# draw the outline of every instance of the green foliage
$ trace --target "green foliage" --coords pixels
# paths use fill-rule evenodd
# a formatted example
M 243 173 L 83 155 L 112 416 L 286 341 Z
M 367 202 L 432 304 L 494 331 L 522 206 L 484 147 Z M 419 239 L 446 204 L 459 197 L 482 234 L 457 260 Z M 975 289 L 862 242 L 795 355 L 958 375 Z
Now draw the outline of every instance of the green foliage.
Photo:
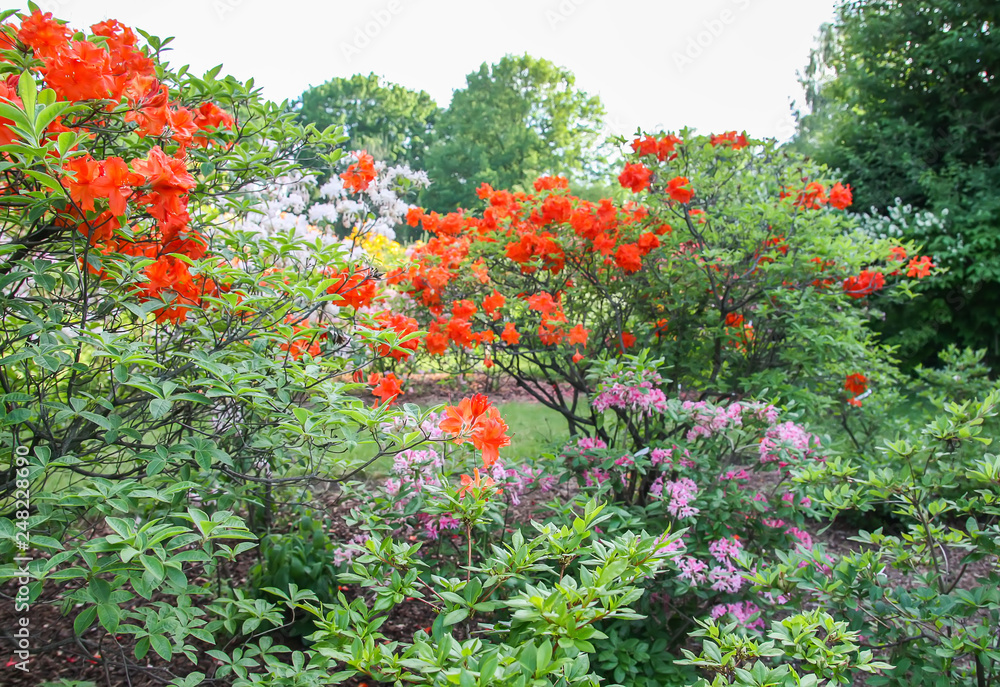
M 388 83 L 374 74 L 364 75 L 358 74 L 348 78 L 335 78 L 305 91 L 293 105 L 301 122 L 313 124 L 321 130 L 331 126 L 341 127 L 349 140 L 343 145 L 346 150 L 366 150 L 376 158 L 391 164 L 407 164 L 414 169 L 424 169 L 426 151 L 433 138 L 439 108 L 427 93 L 412 91 L 397 84 Z
M 374 595 L 374 604 L 360 598 L 350 603 L 341 595 L 339 603 L 321 607 L 303 606 L 316 614 L 319 629 L 311 637 L 317 652 L 346 664 L 348 669 L 336 677 L 344 679 L 358 673 L 377 681 L 441 685 L 598 685 L 598 679 L 591 669 L 592 640 L 605 637 L 596 624 L 613 619 L 630 620 L 641 618 L 629 607 L 643 594 L 639 582 L 656 574 L 670 555 L 663 550 L 673 538 L 631 534 L 598 540 L 591 536 L 594 527 L 604 520 L 603 507 L 591 502 L 569 527 L 533 524 L 538 533 L 530 539 L 515 531 L 510 540 L 485 551 L 466 567 L 465 578 L 440 576 L 416 555 L 421 547 L 373 535 L 345 578 L 360 584 Z M 407 597 L 419 598 L 433 609 L 435 619 L 427 632 L 417 630 L 411 641 L 387 642 L 379 629 L 390 611 Z M 472 498 L 454 502 L 456 515 L 468 527 L 483 523 L 486 494 L 472 494 Z M 575 576 L 553 567 L 568 557 L 578 561 Z
M 916 207 L 947 214 L 948 224 L 915 238 L 949 270 L 946 276 L 925 284 L 926 298 L 914 310 L 908 307 L 892 311 L 884 331 L 908 345 L 904 352 L 911 362 L 925 362 L 949 343 L 987 349 L 992 362 L 1000 352 L 996 336 L 1000 267 L 996 254 L 996 237 L 1000 228 L 1000 129 L 996 125 L 995 105 L 1000 87 L 990 67 L 1000 59 L 1000 40 L 995 29 L 999 18 L 997 4 L 991 0 L 957 1 L 842 0 L 834 24 L 826 27 L 804 78 L 811 113 L 802 117 L 797 146 L 818 160 L 842 171 L 854 188 L 857 207 L 885 212 L 898 198 Z M 908 329 L 915 323 L 929 329 L 916 339 Z
M 947 404 L 942 414 L 915 437 L 885 442 L 882 466 L 866 470 L 838 459 L 800 473 L 798 480 L 820 486 L 819 504 L 833 515 L 848 510 L 887 506 L 898 519 L 897 527 L 863 531 L 851 539 L 861 546 L 826 562 L 829 567 L 802 564 L 805 556 L 778 554 L 779 562 L 758 572 L 754 580 L 758 587 L 786 595 L 792 605 L 818 604 L 867 637 L 866 644 L 895 666 L 882 677 L 867 679 L 871 685 L 905 685 L 918 681 L 932 684 L 985 685 L 1000 677 L 1000 641 L 995 630 L 1000 624 L 1000 555 L 1000 458 L 984 451 L 993 439 L 982 431 L 986 420 L 995 415 L 1000 393 L 992 392 L 982 400 Z M 963 443 L 979 450 L 958 451 Z M 961 480 L 970 486 L 956 490 Z
M 55 90 L 43 86 L 42 60 L 19 46 L 3 52 L 0 75 L 17 75 L 20 100 L 1 103 L 13 141 L 4 146 L 0 282 L 0 383 L 3 389 L 0 419 L 0 582 L 24 577 L 17 555 L 28 552 L 28 602 L 56 604 L 67 615 L 80 646 L 94 654 L 102 643 L 125 637 L 108 659 L 135 669 L 181 657 L 195 665 L 211 646 L 221 662 L 218 678 L 295 655 L 266 636 L 302 598 L 248 600 L 230 586 L 232 571 L 270 521 L 280 492 L 321 477 L 337 479 L 362 466 L 341 459 L 344 450 L 369 441 L 379 445 L 375 458 L 399 450 L 399 440 L 384 436 L 383 423 L 398 412 L 364 405 L 348 375 L 371 362 L 373 345 L 389 352 L 400 340 L 331 305 L 340 299 L 328 271 L 354 269 L 338 246 L 286 232 L 270 236 L 233 228 L 254 210 L 254 191 L 300 171 L 298 156 L 309 146 L 333 164 L 340 131 L 299 125 L 284 106 L 262 100 L 253 86 L 211 71 L 202 78 L 157 62 L 157 76 L 173 108 L 214 105 L 234 119 L 234 125 L 195 130 L 205 143 L 179 140 L 174 128 L 137 133 L 135 113 L 147 105 L 105 100 L 58 101 Z M 107 172 L 116 157 L 133 179 L 120 185 L 124 210 L 99 191 L 86 204 L 88 164 L 96 180 L 114 185 Z M 162 43 L 150 36 L 143 48 L 155 61 Z M 196 671 L 176 684 L 199 684 L 204 675 Z M 274 669 L 276 684 L 289 671 Z M 64 130 L 50 131 L 55 116 Z
M 439 211 L 448 211 L 474 203 L 474 190 L 483 182 L 498 188 L 525 188 L 539 175 L 547 173 L 584 176 L 592 162 L 604 111 L 600 99 L 578 90 L 572 73 L 544 59 L 507 55 L 494 65 L 483 64 L 480 69 L 468 75 L 466 88 L 455 91 L 451 103 L 435 124 L 435 140 L 427 155 L 426 170 L 434 182 L 424 194 L 423 201 L 428 208 Z
M 325 521 L 300 510 L 301 515 L 286 532 L 267 534 L 260 541 L 261 561 L 250 570 L 249 583 L 251 592 L 263 598 L 274 598 L 264 589 L 278 589 L 287 595 L 293 593 L 295 589 L 307 589 L 321 602 L 331 602 L 336 599 L 338 562 L 335 546 L 324 528 Z M 286 631 L 290 634 L 299 636 L 311 633 L 314 629 L 309 617 L 300 619 Z
M 690 635 L 703 640 L 700 655 L 684 649 L 685 658 L 677 664 L 696 666 L 711 676 L 711 680 L 701 679 L 691 687 L 814 687 L 825 684 L 850 684 L 856 673 L 875 673 L 893 666 L 872 659 L 872 651 L 859 649 L 859 632 L 848 631 L 846 623 L 837 621 L 827 613 L 817 610 L 793 615 L 773 623 L 766 642 L 749 636 L 734 623 L 721 627 L 709 620 Z

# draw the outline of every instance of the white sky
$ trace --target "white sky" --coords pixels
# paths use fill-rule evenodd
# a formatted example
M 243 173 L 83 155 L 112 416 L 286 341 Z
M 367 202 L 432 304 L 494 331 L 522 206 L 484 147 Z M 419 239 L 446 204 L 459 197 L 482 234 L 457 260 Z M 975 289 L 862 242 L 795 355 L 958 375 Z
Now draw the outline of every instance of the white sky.
M 453 89 L 464 87 L 466 74 L 509 53 L 544 57 L 576 73 L 578 87 L 602 97 L 610 131 L 631 135 L 638 125 L 646 129 L 695 127 L 703 132 L 745 129 L 752 135 L 787 139 L 794 130 L 789 104 L 803 99 L 795 74 L 804 68 L 820 24 L 832 19 L 834 0 L 504 0 L 488 2 L 473 0 L 173 0 L 38 0 L 38 5 L 79 28 L 110 17 L 162 37 L 175 36 L 169 61 L 175 66 L 188 63 L 197 73 L 223 62 L 223 71 L 244 80 L 253 77 L 269 99 L 294 98 L 306 88 L 334 77 L 373 72 L 412 89 L 428 91 L 443 108 L 449 103 Z

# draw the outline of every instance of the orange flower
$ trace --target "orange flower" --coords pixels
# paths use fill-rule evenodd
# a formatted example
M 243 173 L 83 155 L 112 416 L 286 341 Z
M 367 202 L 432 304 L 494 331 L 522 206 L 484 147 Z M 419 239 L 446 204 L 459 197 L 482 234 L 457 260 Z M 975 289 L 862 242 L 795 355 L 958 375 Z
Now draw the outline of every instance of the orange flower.
M 478 421 L 491 407 L 487 397 L 482 394 L 477 394 L 471 398 L 462 399 L 457 406 L 447 406 L 444 410 L 445 417 L 439 422 L 439 428 L 447 434 L 455 435 L 457 444 L 469 439 L 465 435 L 474 429 Z
M 926 256 L 915 257 L 907 264 L 907 276 L 910 277 L 924 278 L 930 274 L 930 270 L 935 266 L 932 262 L 930 257 Z
M 845 380 L 844 388 L 853 395 L 856 396 L 860 395 L 866 391 L 868 387 L 867 378 L 862 374 L 858 373 L 854 373 L 847 376 Z
M 579 363 L 584 357 L 579 351 L 575 351 L 574 355 L 572 357 L 572 361 L 575 363 Z
M 507 322 L 500 338 L 509 345 L 517 345 L 520 341 L 520 334 L 516 329 L 514 322 Z
M 495 289 L 492 294 L 484 298 L 482 305 L 484 311 L 492 316 L 494 320 L 498 319 L 500 315 L 497 310 L 505 305 L 506 298 Z
M 811 182 L 799 193 L 794 205 L 807 209 L 817 209 L 828 201 L 823 185 L 817 182 Z
M 846 294 L 852 298 L 860 299 L 877 291 L 881 290 L 884 286 L 884 275 L 880 272 L 871 272 L 867 270 L 863 270 L 860 275 L 847 278 L 843 283 L 843 289 Z
M 666 190 L 671 199 L 679 203 L 684 204 L 689 203 L 694 195 L 694 191 L 689 187 L 690 182 L 688 177 L 678 176 L 668 182 Z
M 838 182 L 830 189 L 828 201 L 831 206 L 838 209 L 843 210 L 850 206 L 853 202 L 853 195 L 850 185 L 845 186 Z
M 640 235 L 636 241 L 636 245 L 643 255 L 647 254 L 660 246 L 660 242 L 655 233 L 646 232 Z
M 576 324 L 569 332 L 567 336 L 567 342 L 572 345 L 581 345 L 586 347 L 589 333 L 589 330 L 585 329 L 581 324 Z
M 366 190 L 377 174 L 374 167 L 374 158 L 365 151 L 355 153 L 356 161 L 348 166 L 347 170 L 339 176 L 344 182 L 345 187 L 349 190 L 356 193 Z
M 92 193 L 98 197 L 108 198 L 111 212 L 116 216 L 124 215 L 128 199 L 132 192 L 130 187 L 140 185 L 145 181 L 140 174 L 130 172 L 124 160 L 118 157 L 110 157 L 99 164 L 100 174 L 91 184 Z
M 369 376 L 368 384 L 373 386 L 372 394 L 380 400 L 375 403 L 375 407 L 387 403 L 390 405 L 394 404 L 398 396 L 403 394 L 402 387 L 402 383 L 393 373 L 389 373 L 383 376 L 377 372 Z
M 530 309 L 545 314 L 549 314 L 559 309 L 559 303 L 554 299 L 550 293 L 544 292 L 527 297 L 527 301 Z
M 460 300 L 458 301 L 454 301 L 452 307 L 452 313 L 456 318 L 467 319 L 476 313 L 478 309 L 472 300 Z
M 620 268 L 629 273 L 633 273 L 639 271 L 642 267 L 641 252 L 639 248 L 636 244 L 621 244 L 618 248 L 615 254 L 615 262 Z
M 747 146 L 748 142 L 745 132 L 739 134 L 735 131 L 730 131 L 720 135 L 711 135 L 710 142 L 712 146 L 723 145 L 731 146 L 734 150 L 738 150 Z
M 623 171 L 618 178 L 622 187 L 629 189 L 636 193 L 648 188 L 652 171 L 640 163 L 630 163 L 625 166 Z
M 494 486 L 495 482 L 492 478 L 487 476 L 484 481 L 481 477 L 478 468 L 474 468 L 474 477 L 464 474 L 460 476 L 461 484 L 458 493 L 460 499 L 464 497 L 466 493 L 473 489 L 478 490 Z M 496 493 L 502 494 L 502 489 Z
M 82 210 L 95 211 L 94 200 L 101 196 L 94 187 L 94 183 L 100 174 L 100 167 L 97 161 L 87 155 L 86 156 L 73 158 L 65 163 L 65 169 L 73 174 L 73 178 L 66 178 L 64 182 L 68 188 L 71 199 L 79 205 Z
M 482 259 L 477 259 L 471 266 L 471 270 L 481 284 L 487 284 L 490 282 L 490 278 L 488 274 L 488 269 Z
M 907 253 L 906 249 L 901 246 L 896 246 L 890 249 L 890 255 L 888 259 L 895 262 L 901 262 L 907 258 Z
M 472 440 L 474 447 L 482 452 L 482 459 L 485 467 L 492 467 L 499 457 L 499 449 L 511 445 L 511 438 L 507 436 L 508 426 L 502 419 L 497 408 L 490 407 L 488 413 L 477 421 L 475 430 L 472 435 Z

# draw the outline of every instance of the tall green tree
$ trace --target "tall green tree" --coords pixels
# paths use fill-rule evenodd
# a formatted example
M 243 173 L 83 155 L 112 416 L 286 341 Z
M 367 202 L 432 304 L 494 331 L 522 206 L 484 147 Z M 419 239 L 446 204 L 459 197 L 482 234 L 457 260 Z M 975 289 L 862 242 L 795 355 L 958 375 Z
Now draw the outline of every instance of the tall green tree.
M 803 80 L 811 113 L 801 118 L 797 146 L 827 165 L 840 168 L 855 190 L 855 208 L 866 211 L 873 206 L 882 212 L 899 198 L 917 208 L 948 214 L 944 226 L 909 232 L 950 272 L 926 288 L 926 297 L 905 308 L 888 311 L 884 331 L 912 363 L 926 360 L 950 343 L 988 348 L 993 361 L 1000 356 L 1000 141 L 1000 81 L 1000 36 L 997 32 L 1000 4 L 993 0 L 841 0 L 834 23 L 824 28 Z
M 432 181 L 423 198 L 424 204 L 431 209 L 447 211 L 474 201 L 476 188 L 485 181 L 497 188 L 518 188 L 544 173 L 557 173 L 577 178 L 588 177 L 600 156 L 596 152 L 604 111 L 600 99 L 577 89 L 573 73 L 544 59 L 507 55 L 494 65 L 484 63 L 478 70 L 468 75 L 466 88 L 455 91 L 450 107 L 437 120 L 434 143 L 428 152 L 426 169 Z
M 415 91 L 387 81 L 373 73 L 366 76 L 358 74 L 347 78 L 335 78 L 305 91 L 294 105 L 302 123 L 313 123 L 321 130 L 330 125 L 340 125 L 349 139 L 345 144 L 348 150 L 364 149 L 379 159 L 392 163 L 407 163 L 415 169 L 423 169 L 424 156 L 433 134 L 435 120 L 440 110 L 429 94 L 424 91 Z

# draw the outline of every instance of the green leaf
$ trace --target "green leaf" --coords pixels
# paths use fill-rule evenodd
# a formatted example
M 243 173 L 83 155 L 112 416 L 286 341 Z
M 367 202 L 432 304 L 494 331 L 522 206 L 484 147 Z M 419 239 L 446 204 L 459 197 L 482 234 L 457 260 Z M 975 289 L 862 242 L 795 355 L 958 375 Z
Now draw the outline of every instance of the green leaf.
M 149 638 L 153 650 L 165 660 L 170 660 L 173 654 L 172 648 L 170 643 L 165 636 L 157 634 L 151 634 Z
M 150 403 L 150 411 L 154 419 L 161 419 L 169 412 L 172 405 L 172 401 L 165 399 L 153 399 Z
M 101 623 L 109 633 L 113 633 L 117 632 L 120 621 L 120 610 L 117 605 L 110 603 L 102 603 L 97 606 L 97 614 Z
M 76 635 L 81 636 L 93 623 L 97 615 L 97 606 L 90 606 L 80 612 L 74 620 L 73 627 Z
M 461 609 L 456 609 L 446 614 L 443 619 L 444 626 L 448 626 L 453 625 L 464 620 L 468 617 L 469 613 L 468 609 L 460 608 Z

